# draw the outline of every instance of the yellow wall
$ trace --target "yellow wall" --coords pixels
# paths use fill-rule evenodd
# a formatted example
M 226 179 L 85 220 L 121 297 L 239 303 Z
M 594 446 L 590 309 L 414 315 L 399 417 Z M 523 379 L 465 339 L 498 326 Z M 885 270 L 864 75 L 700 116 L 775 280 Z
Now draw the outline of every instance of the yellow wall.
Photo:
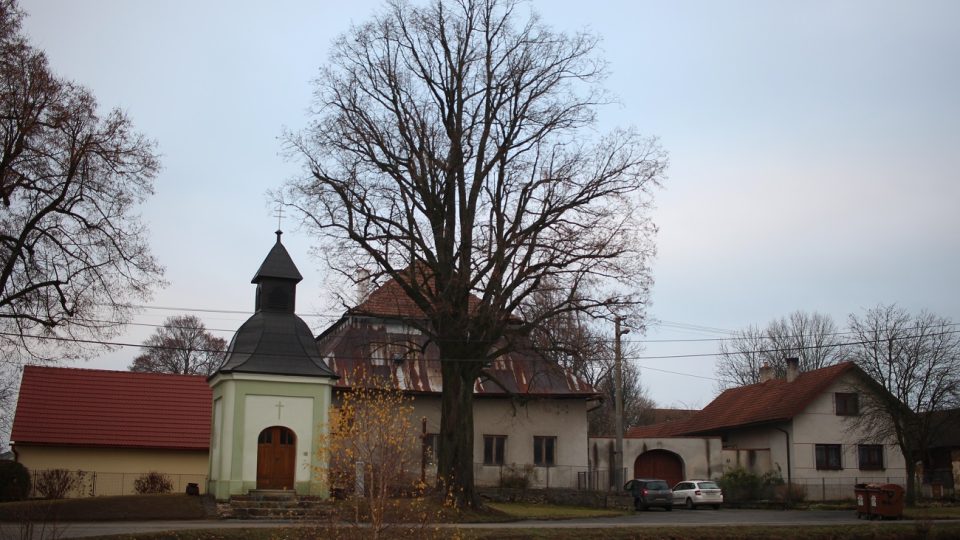
M 29 469 L 34 477 L 49 469 L 63 469 L 85 472 L 83 489 L 71 496 L 84 496 L 123 495 L 135 493 L 134 481 L 144 473 L 154 471 L 166 474 L 170 478 L 175 494 L 184 492 L 188 483 L 197 483 L 202 492 L 205 488 L 208 465 L 208 451 L 105 448 L 90 448 L 55 446 L 36 446 L 16 444 L 17 460 Z

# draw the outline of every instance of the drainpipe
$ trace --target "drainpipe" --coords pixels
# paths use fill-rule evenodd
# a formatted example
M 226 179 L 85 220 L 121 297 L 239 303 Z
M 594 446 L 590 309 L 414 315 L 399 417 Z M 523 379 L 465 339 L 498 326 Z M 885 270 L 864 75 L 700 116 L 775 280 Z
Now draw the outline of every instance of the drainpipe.
M 790 438 L 789 433 L 785 430 L 775 426 L 774 430 L 775 429 L 781 432 L 785 435 L 786 443 L 787 476 L 788 489 L 788 493 L 791 488 L 792 484 L 792 472 L 791 461 L 790 442 Z

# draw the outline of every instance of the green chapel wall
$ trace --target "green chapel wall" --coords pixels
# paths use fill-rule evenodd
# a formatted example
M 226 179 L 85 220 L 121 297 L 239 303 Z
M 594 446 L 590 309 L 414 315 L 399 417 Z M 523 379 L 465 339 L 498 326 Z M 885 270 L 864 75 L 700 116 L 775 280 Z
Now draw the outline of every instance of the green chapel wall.
M 305 444 L 309 445 L 310 459 L 310 479 L 306 481 L 297 481 L 294 488 L 297 494 L 327 497 L 329 492 L 317 443 L 328 428 L 327 422 L 332 394 L 332 383 L 263 381 L 243 379 L 227 379 L 214 386 L 213 400 L 226 395 L 226 385 L 233 385 L 232 399 L 224 401 L 224 407 L 232 407 L 233 415 L 231 425 L 234 436 L 230 442 L 221 439 L 221 444 L 231 444 L 230 469 L 229 477 L 211 481 L 208 490 L 219 500 L 227 499 L 232 495 L 243 495 L 256 488 L 256 479 L 243 479 L 243 461 L 244 437 L 257 437 L 259 433 L 245 433 L 244 428 L 247 414 L 246 407 L 247 396 L 269 396 L 297 398 L 312 398 L 313 408 L 313 431 L 312 440 L 305 441 L 301 433 L 297 433 L 298 452 L 302 449 L 301 445 Z

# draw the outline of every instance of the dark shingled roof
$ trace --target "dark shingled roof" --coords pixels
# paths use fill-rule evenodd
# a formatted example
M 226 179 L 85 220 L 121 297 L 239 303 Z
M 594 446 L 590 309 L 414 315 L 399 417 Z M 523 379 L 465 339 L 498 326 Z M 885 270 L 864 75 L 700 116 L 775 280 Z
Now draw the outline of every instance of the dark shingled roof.
M 11 438 L 17 444 L 32 444 L 199 450 L 207 450 L 209 445 L 212 396 L 210 388 L 202 376 L 28 366 L 24 370 Z
M 257 285 L 257 312 L 238 329 L 229 346 L 226 360 L 217 373 L 248 373 L 338 378 L 336 374 L 328 368 L 323 361 L 312 333 L 307 324 L 294 313 L 296 283 L 303 279 L 280 240 L 281 231 L 277 231 L 277 241 L 261 265 L 253 280 Z
M 239 372 L 284 375 L 315 376 L 337 378 L 336 374 L 328 368 L 323 361 L 312 333 L 306 323 L 293 313 L 260 311 L 248 319 L 237 331 L 228 349 L 227 358 L 219 373 Z
M 263 278 L 273 278 L 291 280 L 299 282 L 303 279 L 292 259 L 280 240 L 282 232 L 278 230 L 275 234 L 277 235 L 277 241 L 263 262 L 253 278 L 251 282 L 256 283 L 260 282 Z
M 859 369 L 852 361 L 799 374 L 793 382 L 788 382 L 784 379 L 775 379 L 760 383 L 729 389 L 722 393 L 703 409 L 686 419 L 671 422 L 631 428 L 627 432 L 627 437 L 662 437 L 716 433 L 728 429 L 752 425 L 789 420 L 801 412 L 818 396 L 843 375 Z

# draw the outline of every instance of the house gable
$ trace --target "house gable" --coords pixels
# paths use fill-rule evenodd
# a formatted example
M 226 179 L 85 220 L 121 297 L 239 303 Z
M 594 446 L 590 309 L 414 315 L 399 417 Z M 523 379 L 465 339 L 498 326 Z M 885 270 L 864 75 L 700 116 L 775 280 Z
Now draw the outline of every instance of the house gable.
M 628 431 L 627 436 L 632 437 L 690 435 L 718 433 L 732 429 L 788 421 L 801 412 L 836 381 L 846 374 L 860 370 L 851 361 L 799 374 L 794 381 L 788 382 L 784 379 L 774 379 L 764 382 L 726 390 L 699 412 L 684 420 L 663 424 L 633 428 Z

